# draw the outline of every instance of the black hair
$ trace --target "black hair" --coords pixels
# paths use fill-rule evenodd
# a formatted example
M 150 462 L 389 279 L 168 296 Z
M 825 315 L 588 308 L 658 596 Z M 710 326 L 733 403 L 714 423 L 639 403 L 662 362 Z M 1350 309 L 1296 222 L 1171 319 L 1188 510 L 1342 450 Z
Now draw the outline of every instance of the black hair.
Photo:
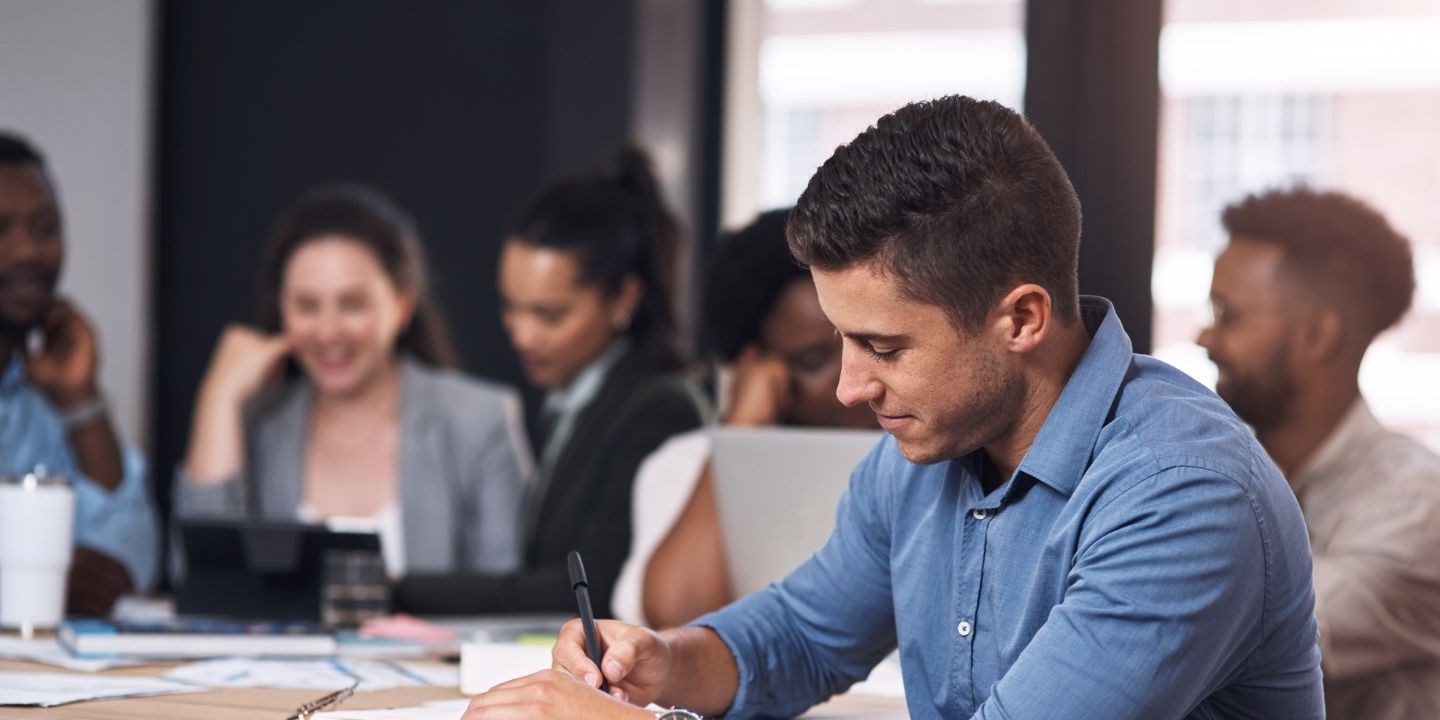
M 762 323 L 780 295 L 792 281 L 809 278 L 809 273 L 793 259 L 786 244 L 785 229 L 790 209 L 767 211 L 736 232 L 721 237 L 709 262 L 703 299 L 703 345 L 705 352 L 724 362 L 731 362 L 758 337 Z
M 520 216 L 511 238 L 529 245 L 564 251 L 577 259 L 580 283 L 597 286 L 606 296 L 617 293 L 627 277 L 637 278 L 643 286 L 643 295 L 625 331 L 635 348 L 669 369 L 678 366 L 681 358 L 675 346 L 675 325 L 672 307 L 672 276 L 679 240 L 678 224 L 664 202 L 647 153 L 633 145 L 618 152 L 613 169 L 589 176 L 563 178 L 545 186 Z
M 451 368 L 459 364 L 443 315 L 433 298 L 425 259 L 415 222 L 406 212 L 379 191 L 360 185 L 339 184 L 322 187 L 308 193 L 281 215 L 275 227 L 261 277 L 261 326 L 268 331 L 278 332 L 281 324 L 280 293 L 286 266 L 297 250 L 308 242 L 327 236 L 340 236 L 358 243 L 373 253 L 396 288 L 414 292 L 417 304 L 410 322 L 397 338 L 396 347 L 433 366 Z
M 34 164 L 43 171 L 46 170 L 46 163 L 42 153 L 23 137 L 10 131 L 0 130 L 0 164 Z
M 1324 191 L 1298 186 L 1250 195 L 1224 209 L 1221 222 L 1232 240 L 1269 244 L 1283 250 L 1282 272 L 1293 278 L 1301 289 L 1332 305 L 1356 321 L 1364 342 L 1397 323 L 1410 308 L 1416 284 L 1410 244 L 1378 211 L 1360 199 L 1337 191 Z
M 896 279 L 908 298 L 944 308 L 959 327 L 975 330 L 1002 296 L 1017 283 L 1037 283 L 1049 292 L 1056 317 L 1065 322 L 1078 321 L 1078 252 L 1081 223 L 1080 203 L 1063 168 L 1038 132 L 1020 115 L 998 103 L 957 95 L 907 105 L 886 116 L 839 149 L 815 173 L 791 214 L 787 234 L 795 258 L 820 270 L 840 270 L 872 259 L 881 271 Z

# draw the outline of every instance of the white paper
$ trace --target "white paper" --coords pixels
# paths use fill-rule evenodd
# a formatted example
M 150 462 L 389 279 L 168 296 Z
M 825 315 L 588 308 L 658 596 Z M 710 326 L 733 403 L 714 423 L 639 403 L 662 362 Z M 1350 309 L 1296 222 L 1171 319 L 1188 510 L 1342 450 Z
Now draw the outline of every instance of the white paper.
M 465 700 L 459 707 L 434 707 L 430 706 L 408 707 L 398 707 L 391 710 L 338 710 L 327 713 L 314 713 L 314 720 L 454 720 L 462 714 L 469 705 L 469 700 Z
M 487 691 L 495 685 L 549 668 L 552 664 L 552 648 L 541 645 L 528 645 L 512 643 L 464 643 L 462 647 L 462 653 L 460 688 L 467 696 Z
M 468 697 L 463 699 L 449 700 L 436 700 L 425 703 L 423 707 L 434 709 L 462 712 L 468 708 L 470 700 Z
M 425 684 L 438 687 L 453 687 L 458 688 L 460 680 L 460 670 L 459 665 L 435 662 L 394 662 L 408 673 L 421 680 Z
M 265 660 L 233 658 L 202 661 L 187 664 L 174 669 L 164 675 L 168 679 L 204 687 L 250 688 L 255 687 L 296 689 L 335 690 L 348 687 L 358 679 L 358 691 L 376 691 L 394 688 L 437 684 L 455 686 L 459 677 L 452 668 L 449 673 L 431 668 L 412 670 L 410 666 L 385 661 L 367 660 Z
M 91 675 L 17 672 L 0 672 L 0 705 L 49 707 L 88 700 L 200 692 L 197 688 L 161 679 L 142 677 L 115 677 Z
M 347 711 L 342 710 L 319 713 L 313 716 L 314 720 L 455 720 L 468 708 L 469 699 L 431 701 L 422 706 L 394 709 Z
M 311 716 L 316 720 L 455 720 L 464 711 L 444 710 L 422 707 L 379 710 L 321 712 Z
M 114 667 L 142 664 L 146 661 L 131 659 L 115 659 L 95 660 L 74 658 L 53 638 L 25 640 L 18 637 L 0 636 L 0 658 L 25 660 L 68 669 L 93 672 Z
M 848 690 L 849 694 L 877 697 L 905 699 L 905 690 L 898 653 L 893 653 L 874 668 L 866 680 L 856 684 Z

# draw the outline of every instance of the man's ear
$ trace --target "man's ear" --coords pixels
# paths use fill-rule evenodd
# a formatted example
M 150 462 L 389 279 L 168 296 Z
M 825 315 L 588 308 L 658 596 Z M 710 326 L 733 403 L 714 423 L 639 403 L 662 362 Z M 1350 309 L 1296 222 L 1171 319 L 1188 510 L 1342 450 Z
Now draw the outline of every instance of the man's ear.
M 1008 351 L 1020 353 L 1029 353 L 1044 342 L 1052 328 L 1054 321 L 1051 297 L 1046 289 L 1038 285 L 1028 283 L 1013 288 L 998 304 L 994 314 L 995 324 Z
M 1339 311 L 1333 308 L 1321 306 L 1306 315 L 1300 338 L 1299 350 L 1302 357 L 1313 362 L 1333 361 L 1344 349 L 1348 329 L 1344 318 Z

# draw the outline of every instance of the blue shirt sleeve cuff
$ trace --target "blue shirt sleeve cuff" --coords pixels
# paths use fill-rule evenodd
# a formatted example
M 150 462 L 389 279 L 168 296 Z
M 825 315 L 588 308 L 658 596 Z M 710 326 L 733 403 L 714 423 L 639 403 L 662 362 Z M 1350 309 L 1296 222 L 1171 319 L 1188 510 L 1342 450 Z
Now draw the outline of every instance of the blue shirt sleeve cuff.
M 78 474 L 74 481 L 76 497 L 76 542 L 114 557 L 127 569 L 138 593 L 148 591 L 154 586 L 158 569 L 158 534 L 156 515 L 149 493 L 147 480 L 148 468 L 144 456 L 132 447 L 127 446 L 122 449 L 123 475 L 118 487 L 107 491 L 90 478 Z
M 691 626 L 708 628 L 717 634 L 730 652 L 736 664 L 738 681 L 737 692 L 729 709 L 723 714 L 727 718 L 743 718 L 755 716 L 764 709 L 754 707 L 757 698 L 765 698 L 768 694 L 763 686 L 765 678 L 757 669 L 757 662 L 762 650 L 754 643 L 757 635 L 754 626 L 760 619 L 758 608 L 752 607 L 763 601 L 762 597 L 774 590 L 767 590 L 746 597 L 722 609 L 703 616 L 693 621 Z

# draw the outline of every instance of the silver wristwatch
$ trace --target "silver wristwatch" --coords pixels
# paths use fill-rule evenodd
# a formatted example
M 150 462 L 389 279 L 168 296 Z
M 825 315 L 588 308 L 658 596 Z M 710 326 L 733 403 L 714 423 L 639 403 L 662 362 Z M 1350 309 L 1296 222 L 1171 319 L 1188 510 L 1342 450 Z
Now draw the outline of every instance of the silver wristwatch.
M 655 716 L 655 720 L 704 720 L 703 716 L 688 710 L 673 707 L 670 709 L 657 712 Z

